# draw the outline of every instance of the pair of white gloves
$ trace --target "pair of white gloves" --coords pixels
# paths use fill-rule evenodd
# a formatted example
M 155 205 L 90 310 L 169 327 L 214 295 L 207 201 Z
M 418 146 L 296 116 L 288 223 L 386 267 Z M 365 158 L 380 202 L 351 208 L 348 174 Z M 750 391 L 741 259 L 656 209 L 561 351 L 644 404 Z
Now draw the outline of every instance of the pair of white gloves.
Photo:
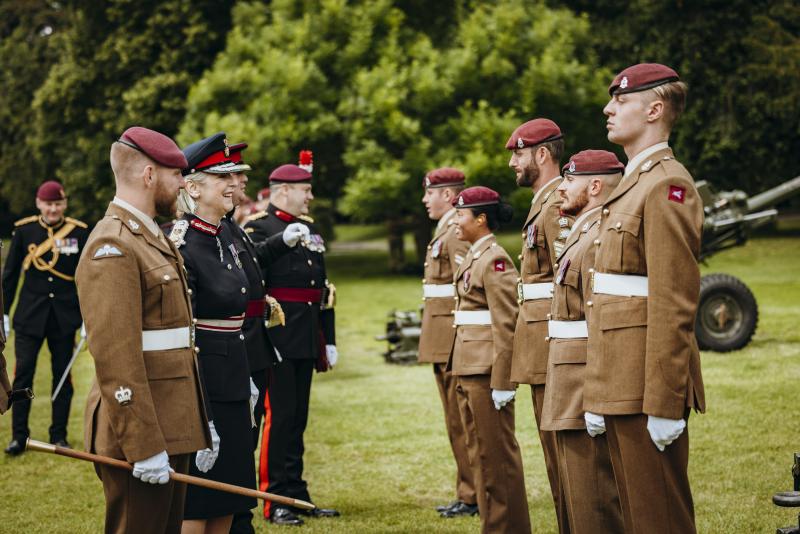
M 663 452 L 665 448 L 678 438 L 686 428 L 686 421 L 682 418 L 677 420 L 648 415 L 647 429 L 653 442 L 658 449 Z M 591 437 L 595 437 L 606 432 L 604 416 L 585 411 L 584 415 L 587 431 Z
M 144 482 L 152 484 L 166 484 L 170 478 L 170 473 L 175 471 L 170 467 L 168 455 L 166 451 L 161 451 L 155 455 L 143 460 L 134 463 L 132 473 L 134 477 L 139 479 Z M 216 431 L 213 421 L 209 421 L 209 431 L 211 435 L 212 447 L 198 451 L 196 455 L 195 463 L 199 471 L 204 473 L 209 471 L 213 466 L 219 454 L 220 440 L 219 436 Z

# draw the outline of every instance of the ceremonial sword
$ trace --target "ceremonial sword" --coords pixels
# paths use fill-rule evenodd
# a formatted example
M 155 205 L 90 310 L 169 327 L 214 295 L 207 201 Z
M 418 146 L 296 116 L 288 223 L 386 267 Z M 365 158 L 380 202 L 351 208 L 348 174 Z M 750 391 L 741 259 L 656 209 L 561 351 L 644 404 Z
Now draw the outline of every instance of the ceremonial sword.
M 78 355 L 81 352 L 86 341 L 85 326 L 81 326 L 81 337 L 64 372 L 59 381 L 51 397 L 51 401 L 55 400 L 63 386 Z

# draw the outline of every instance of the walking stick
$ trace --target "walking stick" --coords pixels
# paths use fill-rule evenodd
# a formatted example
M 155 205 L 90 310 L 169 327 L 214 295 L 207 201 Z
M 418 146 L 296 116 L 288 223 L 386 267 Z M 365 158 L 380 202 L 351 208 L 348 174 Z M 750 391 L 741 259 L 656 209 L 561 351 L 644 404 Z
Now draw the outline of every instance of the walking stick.
M 314 504 L 301 500 L 259 491 L 252 489 L 193 476 L 174 472 L 169 472 L 170 479 L 175 481 L 194 485 L 216 490 L 269 501 L 306 510 L 312 510 L 316 508 Z M 28 438 L 25 450 L 52 453 L 58 455 L 105 465 L 131 471 L 134 467 L 125 461 L 90 453 L 61 447 Z

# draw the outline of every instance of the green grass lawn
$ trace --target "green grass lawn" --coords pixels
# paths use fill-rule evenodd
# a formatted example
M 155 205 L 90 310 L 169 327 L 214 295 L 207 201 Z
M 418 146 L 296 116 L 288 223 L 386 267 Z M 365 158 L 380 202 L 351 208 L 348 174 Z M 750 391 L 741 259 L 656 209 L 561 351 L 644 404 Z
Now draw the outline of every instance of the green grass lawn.
M 446 439 L 439 402 L 430 366 L 388 366 L 380 356 L 386 345 L 373 339 L 384 330 L 385 313 L 392 308 L 411 309 L 420 305 L 420 279 L 412 277 L 391 277 L 384 273 L 385 252 L 370 250 L 330 253 L 328 260 L 330 276 L 339 290 L 337 316 L 340 363 L 334 372 L 316 377 L 312 395 L 311 417 L 306 437 L 306 472 L 313 498 L 321 505 L 337 507 L 344 514 L 340 519 L 308 521 L 304 532 L 476 532 L 478 518 L 442 520 L 432 508 L 453 499 L 454 469 Z M 690 417 L 692 455 L 689 466 L 700 533 L 765 533 L 796 521 L 796 511 L 775 508 L 770 499 L 775 491 L 790 489 L 792 453 L 800 448 L 797 432 L 800 416 L 796 403 L 800 372 L 800 284 L 796 278 L 800 264 L 800 238 L 792 236 L 762 238 L 713 258 L 703 272 L 725 272 L 738 276 L 750 286 L 759 301 L 761 318 L 756 336 L 745 350 L 727 354 L 703 353 L 708 414 Z M 0 487 L 4 488 L 0 509 L 0 532 L 58 533 L 101 532 L 104 512 L 102 488 L 90 464 L 31 452 L 13 459 L 0 454 Z M 555 519 L 533 419 L 529 389 L 523 388 L 517 400 L 517 437 L 522 447 L 529 504 L 535 532 L 556 532 Z M 74 446 L 82 447 L 82 411 L 93 373 L 92 359 L 85 353 L 79 357 L 74 374 L 75 391 L 69 436 Z M 49 418 L 49 358 L 45 349 L 39 363 L 31 422 L 33 437 L 46 441 Z M 511 231 L 500 239 L 516 257 L 519 235 Z M 0 438 L 4 446 L 10 438 L 10 416 L 0 417 Z M 340 236 L 379 236 L 378 231 L 340 231 Z M 283 530 L 258 520 L 257 532 L 275 532 Z M 13 369 L 13 349 L 5 352 Z

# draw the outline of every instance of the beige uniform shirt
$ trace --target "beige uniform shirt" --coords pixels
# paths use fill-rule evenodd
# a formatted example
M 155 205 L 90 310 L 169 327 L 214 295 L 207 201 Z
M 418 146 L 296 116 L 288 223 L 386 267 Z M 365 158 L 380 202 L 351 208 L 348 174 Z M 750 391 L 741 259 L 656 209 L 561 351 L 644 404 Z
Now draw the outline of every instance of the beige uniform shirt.
M 455 214 L 456 210 L 452 209 L 441 220 L 427 249 L 424 268 L 423 291 L 432 294 L 450 292 L 445 296 L 423 296 L 424 305 L 421 330 L 418 361 L 425 363 L 447 363 L 452 350 L 455 337 L 453 326 L 454 295 L 453 276 L 467 254 L 469 243 L 458 239 L 456 233 Z
M 703 219 L 703 207 L 691 175 L 675 158 L 667 146 L 633 159 L 622 181 L 606 202 L 601 214 L 593 284 L 593 317 L 590 325 L 584 401 L 584 409 L 599 414 L 645 414 L 674 419 L 683 417 L 688 406 L 704 412 L 705 402 L 698 349 L 694 329 L 699 294 L 700 274 L 698 265 Z M 640 276 L 646 288 L 646 296 L 632 296 L 601 293 L 598 276 L 602 273 Z

